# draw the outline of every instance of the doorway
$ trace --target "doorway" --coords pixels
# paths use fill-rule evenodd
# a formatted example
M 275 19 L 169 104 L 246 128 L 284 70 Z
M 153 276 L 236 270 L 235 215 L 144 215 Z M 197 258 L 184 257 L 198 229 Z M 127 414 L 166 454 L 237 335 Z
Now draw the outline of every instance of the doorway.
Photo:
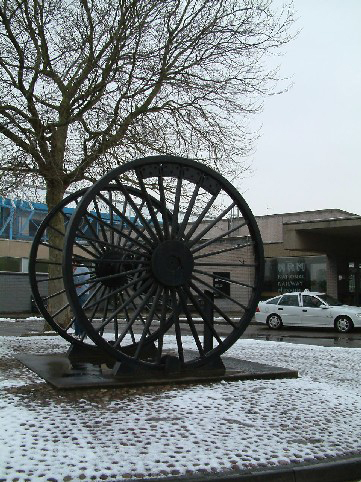
M 360 306 L 361 304 L 361 262 L 358 260 L 349 260 L 338 264 L 338 297 L 341 302 L 349 305 Z

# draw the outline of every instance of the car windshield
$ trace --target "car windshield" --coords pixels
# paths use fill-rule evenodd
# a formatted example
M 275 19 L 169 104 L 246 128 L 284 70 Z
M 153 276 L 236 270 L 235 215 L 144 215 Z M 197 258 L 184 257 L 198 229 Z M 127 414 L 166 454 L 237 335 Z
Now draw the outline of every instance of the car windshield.
M 322 294 L 317 296 L 328 304 L 328 305 L 333 306 L 342 306 L 342 303 L 340 302 L 336 299 L 331 296 L 326 294 Z

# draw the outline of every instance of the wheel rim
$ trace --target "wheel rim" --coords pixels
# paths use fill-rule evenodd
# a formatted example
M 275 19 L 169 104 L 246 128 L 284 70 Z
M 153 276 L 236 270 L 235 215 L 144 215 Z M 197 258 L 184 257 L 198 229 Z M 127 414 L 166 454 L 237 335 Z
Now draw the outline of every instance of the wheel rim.
M 63 272 L 69 301 L 85 327 L 92 340 L 111 355 L 121 361 L 161 368 L 164 353 L 164 336 L 172 325 L 177 343 L 177 356 L 181 364 L 187 367 L 199 366 L 227 350 L 241 335 L 251 320 L 257 305 L 263 279 L 263 249 L 258 227 L 252 214 L 244 200 L 232 185 L 217 173 L 197 162 L 173 156 L 158 156 L 138 160 L 111 171 L 90 188 L 80 202 L 66 232 Z M 87 315 L 79 303 L 71 270 L 72 260 L 76 257 L 89 264 L 85 255 L 76 252 L 75 245 L 79 225 L 86 216 L 93 217 L 100 225 L 98 239 L 94 241 L 100 246 L 106 238 L 109 249 L 124 249 L 132 256 L 133 270 L 126 283 L 99 296 L 104 305 L 110 297 L 117 295 L 113 311 L 104 307 L 102 322 L 97 326 Z M 216 316 L 228 325 L 231 331 L 224 339 L 210 323 L 201 302 L 210 302 Z M 206 347 L 198 322 L 199 317 L 212 333 L 214 347 Z M 142 358 L 142 351 L 148 339 L 155 340 L 156 352 L 153 357 Z M 114 340 L 108 340 L 101 330 L 111 322 L 119 326 Z M 224 294 L 214 285 L 213 279 L 223 282 L 229 280 L 230 295 Z M 224 311 L 225 300 L 241 314 L 236 321 Z M 131 178 L 138 183 L 140 189 L 134 195 L 123 183 Z M 136 352 L 130 355 L 122 347 L 132 337 Z M 234 233 L 238 235 L 236 242 L 225 247 L 223 241 Z M 218 270 L 224 272 L 231 268 L 236 270 L 230 278 L 219 275 Z M 98 272 L 92 274 L 94 287 L 102 284 Z M 190 344 L 195 350 L 191 358 L 183 353 Z M 239 210 L 240 218 L 232 221 L 230 214 L 232 210 Z M 138 334 L 134 328 L 138 322 L 141 328 Z M 212 296 L 206 297 L 204 290 L 209 290 Z M 101 215 L 103 211 L 108 213 L 107 220 Z M 190 340 L 185 344 L 186 335 L 190 333 Z M 127 212 L 127 206 L 132 208 L 132 213 Z M 216 231 L 223 226 L 223 232 Z
M 275 329 L 279 327 L 281 323 L 279 318 L 276 316 L 271 316 L 269 319 L 269 325 L 271 328 L 275 328 Z
M 340 318 L 339 320 L 338 318 L 337 324 L 339 331 L 344 332 L 345 332 L 349 331 L 350 327 L 350 321 L 346 318 Z
M 69 342 L 88 345 L 84 341 L 74 337 L 74 333 L 71 332 L 75 316 L 69 302 L 64 296 L 66 292 L 63 279 L 61 267 L 62 263 L 61 257 L 66 227 L 69 222 L 72 212 L 76 207 L 79 201 L 85 193 L 87 189 L 82 189 L 66 197 L 56 206 L 51 210 L 40 224 L 33 241 L 29 258 L 29 275 L 32 294 L 40 312 L 48 324 L 63 337 Z M 59 215 L 62 220 L 62 227 L 59 232 L 58 227 L 53 226 L 53 221 Z M 48 265 L 48 273 L 45 275 L 37 271 L 38 265 Z M 57 246 L 50 241 L 51 233 L 59 235 L 58 239 Z M 49 264 L 49 250 L 53 250 L 53 254 L 55 254 L 55 261 Z M 54 294 L 49 297 L 48 293 L 50 290 Z M 86 230 L 85 224 L 82 231 Z M 48 255 L 48 259 L 43 257 Z M 49 270 L 54 272 L 49 274 Z

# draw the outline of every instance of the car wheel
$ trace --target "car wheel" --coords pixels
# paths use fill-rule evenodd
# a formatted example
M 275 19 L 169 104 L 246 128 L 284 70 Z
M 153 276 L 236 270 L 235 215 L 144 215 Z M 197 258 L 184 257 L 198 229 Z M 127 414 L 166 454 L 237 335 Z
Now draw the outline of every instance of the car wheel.
M 351 319 L 346 316 L 339 316 L 335 321 L 335 327 L 338 332 L 345 333 L 350 332 L 353 328 L 353 323 Z
M 283 325 L 281 318 L 276 314 L 271 314 L 267 319 L 267 325 L 272 329 L 280 329 Z

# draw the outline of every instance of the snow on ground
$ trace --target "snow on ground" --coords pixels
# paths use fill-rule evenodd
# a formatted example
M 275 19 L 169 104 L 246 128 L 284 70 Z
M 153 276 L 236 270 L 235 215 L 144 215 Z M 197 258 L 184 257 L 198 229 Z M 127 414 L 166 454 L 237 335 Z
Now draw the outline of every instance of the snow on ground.
M 69 392 L 55 390 L 11 357 L 18 352 L 39 353 L 64 352 L 68 345 L 58 337 L 0 337 L 0 431 L 1 435 L 0 480 L 39 481 L 114 480 L 236 470 L 318 460 L 331 457 L 361 454 L 361 400 L 360 367 L 361 349 L 334 348 L 241 339 L 226 353 L 240 358 L 299 370 L 300 378 L 285 380 L 222 382 L 203 385 L 78 390 Z M 173 345 L 174 337 L 168 337 L 167 344 Z
M 30 316 L 26 318 L 19 317 L 21 318 L 10 318 L 0 317 L 0 322 L 16 322 L 39 321 L 44 321 L 44 318 L 35 316 Z

